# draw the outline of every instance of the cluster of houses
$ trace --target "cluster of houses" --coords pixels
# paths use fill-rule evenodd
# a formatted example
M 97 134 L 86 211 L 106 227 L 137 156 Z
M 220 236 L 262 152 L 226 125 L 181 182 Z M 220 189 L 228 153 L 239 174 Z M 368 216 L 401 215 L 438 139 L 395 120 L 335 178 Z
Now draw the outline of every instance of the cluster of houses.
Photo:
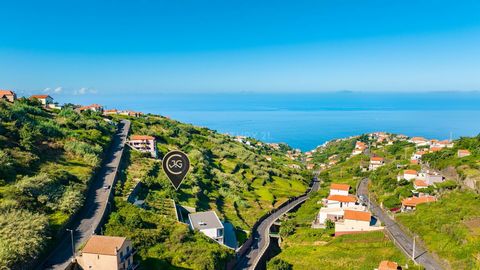
M 353 151 L 352 152 L 352 156 L 359 155 L 359 154 L 363 154 L 368 147 L 369 146 L 365 143 L 360 141 L 357 141 L 355 145 L 355 147 Z
M 104 116 L 115 115 L 123 115 L 127 116 L 138 117 L 142 115 L 142 112 L 137 112 L 126 110 L 118 110 L 114 109 L 108 110 L 104 110 L 104 106 L 97 104 L 90 104 L 92 105 L 83 106 L 77 105 L 74 109 L 78 112 L 90 111 L 102 113 Z M 39 101 L 44 108 L 49 109 L 62 109 L 62 106 L 57 102 L 51 96 L 47 94 L 37 94 L 29 97 L 29 99 L 35 100 Z M 0 100 L 5 100 L 13 103 L 17 98 L 16 92 L 9 90 L 0 90 Z
M 411 160 L 410 160 L 412 164 L 416 164 L 420 163 L 421 159 L 424 154 L 436 152 L 441 150 L 445 148 L 451 148 L 455 145 L 452 141 L 448 140 L 443 140 L 441 141 L 434 139 L 429 140 L 423 137 L 413 137 L 408 140 L 408 142 L 415 144 L 417 151 L 412 154 Z
M 349 194 L 350 186 L 346 184 L 331 183 L 329 196 L 322 200 L 323 207 L 321 207 L 316 219 L 315 223 L 320 225 L 320 227 L 325 226 L 328 220 L 335 223 L 335 236 L 341 235 L 381 230 L 384 228 L 377 225 L 377 221 L 367 209 L 365 206 L 358 202 L 357 198 L 353 195 Z
M 417 205 L 424 203 L 432 202 L 436 201 L 436 197 L 422 193 L 421 190 L 435 184 L 436 183 L 440 183 L 444 181 L 444 177 L 437 172 L 429 170 L 422 171 L 418 172 L 416 170 L 408 169 L 403 171 L 403 174 L 397 176 L 397 180 L 400 181 L 402 180 L 413 181 L 414 190 L 412 191 L 414 196 L 408 198 L 402 199 L 402 211 L 410 211 L 415 209 Z

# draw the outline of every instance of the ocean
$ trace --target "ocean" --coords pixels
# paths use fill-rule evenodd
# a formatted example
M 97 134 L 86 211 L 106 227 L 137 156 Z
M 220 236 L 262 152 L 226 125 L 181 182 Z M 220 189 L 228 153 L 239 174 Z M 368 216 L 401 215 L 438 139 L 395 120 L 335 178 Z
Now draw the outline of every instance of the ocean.
M 440 139 L 457 138 L 461 136 L 474 136 L 480 133 L 480 92 L 427 92 L 417 93 L 411 92 L 399 93 L 359 92 L 341 91 L 343 92 L 311 93 L 210 93 L 206 94 L 196 93 L 151 93 L 133 92 L 128 94 L 76 96 L 67 101 L 85 104 L 92 103 L 101 103 L 107 108 L 127 109 L 164 115 L 180 121 L 210 128 L 222 133 L 249 136 L 268 142 L 284 142 L 303 151 L 311 150 L 329 140 L 376 131 L 383 131 L 408 135 Z

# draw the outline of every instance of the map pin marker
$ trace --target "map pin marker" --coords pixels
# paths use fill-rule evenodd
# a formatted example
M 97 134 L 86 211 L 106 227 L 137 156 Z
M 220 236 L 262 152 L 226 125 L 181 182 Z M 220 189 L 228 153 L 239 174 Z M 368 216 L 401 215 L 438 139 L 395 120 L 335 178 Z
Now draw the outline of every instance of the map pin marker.
M 179 150 L 174 150 L 167 153 L 164 157 L 162 162 L 162 166 L 164 171 L 174 187 L 177 190 L 180 185 L 188 172 L 190 166 L 190 162 L 187 155 Z

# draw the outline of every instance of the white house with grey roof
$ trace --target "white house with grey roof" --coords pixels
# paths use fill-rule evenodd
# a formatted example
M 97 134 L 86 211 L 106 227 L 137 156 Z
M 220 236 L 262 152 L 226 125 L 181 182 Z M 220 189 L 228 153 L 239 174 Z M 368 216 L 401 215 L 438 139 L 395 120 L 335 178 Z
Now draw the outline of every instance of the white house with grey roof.
M 203 233 L 210 238 L 218 242 L 219 243 L 224 244 L 224 227 L 222 223 L 214 211 L 208 211 L 206 212 L 198 212 L 189 214 L 189 219 L 190 227 L 194 230 L 198 230 Z

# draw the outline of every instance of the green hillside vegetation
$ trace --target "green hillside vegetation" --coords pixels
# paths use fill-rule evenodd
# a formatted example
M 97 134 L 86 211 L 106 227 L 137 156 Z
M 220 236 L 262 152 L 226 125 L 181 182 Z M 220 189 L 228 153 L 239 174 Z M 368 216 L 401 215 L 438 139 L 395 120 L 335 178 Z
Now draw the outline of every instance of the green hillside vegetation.
M 454 148 L 447 148 L 440 151 L 425 155 L 421 158 L 425 161 L 429 163 L 431 167 L 445 172 L 449 174 L 452 168 L 454 172 L 451 177 L 460 182 L 466 184 L 470 187 L 480 191 L 480 135 L 473 137 L 463 137 L 455 141 Z M 457 157 L 457 152 L 461 149 L 465 149 L 470 151 L 471 155 L 466 157 L 460 158 Z
M 294 235 L 283 240 L 282 245 L 282 252 L 276 258 L 286 262 L 291 265 L 293 269 L 333 269 L 349 269 L 368 270 L 375 269 L 379 264 L 381 260 L 389 260 L 397 262 L 403 266 L 408 263 L 409 265 L 408 269 L 421 269 L 408 262 L 408 260 L 394 245 L 383 232 L 374 232 L 333 237 L 328 235 L 328 231 L 308 228 L 300 228 Z M 269 264 L 267 269 L 272 269 Z
M 55 112 L 43 110 L 38 102 L 21 99 L 12 104 L 0 100 L 0 265 L 15 269 L 35 258 L 47 248 L 55 234 L 82 205 L 89 180 L 99 164 L 104 150 L 109 144 L 111 136 L 115 130 L 114 126 L 107 124 L 100 116 L 93 114 L 80 115 L 69 108 Z
M 411 213 L 403 213 L 397 216 L 397 220 L 407 227 L 413 232 L 421 237 L 428 249 L 436 253 L 442 258 L 447 260 L 450 265 L 450 269 L 480 269 L 480 195 L 474 193 L 470 191 L 455 191 L 448 193 L 441 197 L 438 202 L 418 206 L 415 212 Z
M 230 137 L 205 128 L 196 127 L 158 116 L 151 115 L 132 119 L 132 134 L 144 134 L 156 137 L 160 158 L 172 149 L 178 149 L 187 153 L 191 162 L 191 170 L 177 192 L 162 171 L 161 163 L 133 150 L 128 150 L 124 160 L 126 167 L 116 189 L 115 210 L 106 227 L 106 234 L 125 235 L 133 239 L 135 246 L 139 247 L 139 257 L 145 270 L 160 267 L 167 269 L 187 268 L 192 269 L 219 269 L 234 252 L 219 245 L 198 232 L 189 232 L 185 225 L 177 221 L 172 213 L 172 198 L 177 204 L 194 208 L 198 211 L 215 210 L 222 220 L 226 220 L 234 225 L 240 244 L 246 237 L 245 231 L 249 232 L 256 220 L 273 208 L 289 198 L 304 193 L 311 179 L 310 173 L 304 170 L 295 170 L 286 166 L 293 162 L 285 157 L 286 148 L 280 151 L 263 144 L 248 146 L 235 141 Z M 143 186 L 137 197 L 145 201 L 145 209 L 133 206 L 124 200 L 137 181 Z M 144 241 L 145 235 L 151 235 L 151 241 Z M 273 161 L 267 161 L 265 155 L 271 156 Z M 136 223 L 134 228 L 127 220 Z
M 454 141 L 454 148 L 445 148 L 440 151 L 424 155 L 421 160 L 432 168 L 443 172 L 446 177 L 446 182 L 438 183 L 420 191 L 439 197 L 439 202 L 420 205 L 414 212 L 398 214 L 396 219 L 412 233 L 419 235 L 429 250 L 434 252 L 449 263 L 451 269 L 475 269 L 479 267 L 477 258 L 480 253 L 480 240 L 478 232 L 480 216 L 479 210 L 480 202 L 478 195 L 462 184 L 468 177 L 478 172 L 479 164 L 479 157 L 478 148 L 480 144 L 479 136 L 471 138 L 464 138 Z M 402 199 L 413 195 L 413 186 L 412 182 L 404 180 L 397 181 L 397 175 L 402 174 L 405 169 L 420 170 L 420 165 L 409 164 L 409 159 L 414 150 L 412 145 L 404 143 L 403 147 L 396 152 L 407 154 L 392 157 L 388 146 L 384 149 L 373 149 L 374 152 L 387 154 L 387 158 L 390 162 L 370 174 L 371 183 L 370 190 L 376 198 L 386 209 L 400 207 Z M 473 155 L 463 158 L 457 158 L 457 149 L 469 149 Z
M 358 140 L 366 142 L 366 136 L 362 136 L 349 139 L 335 140 L 328 142 L 327 147 L 320 148 L 313 154 L 313 158 L 314 162 L 319 163 L 326 163 L 329 157 L 334 155 L 338 155 L 338 161 L 343 161 L 349 157 L 353 150 L 355 146 L 355 142 Z

